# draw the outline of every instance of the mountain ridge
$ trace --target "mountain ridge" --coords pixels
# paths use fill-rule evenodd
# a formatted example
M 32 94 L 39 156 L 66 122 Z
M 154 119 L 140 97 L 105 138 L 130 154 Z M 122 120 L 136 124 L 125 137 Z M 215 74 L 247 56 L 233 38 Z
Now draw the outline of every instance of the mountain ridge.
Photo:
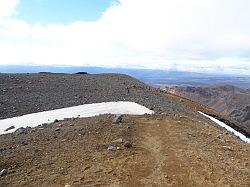
M 230 85 L 212 85 L 214 86 L 194 87 L 189 86 L 185 87 L 178 86 L 172 87 L 166 87 L 166 91 L 192 100 L 204 104 L 222 114 L 230 117 L 243 124 L 246 128 L 250 129 L 250 92 L 246 90 Z

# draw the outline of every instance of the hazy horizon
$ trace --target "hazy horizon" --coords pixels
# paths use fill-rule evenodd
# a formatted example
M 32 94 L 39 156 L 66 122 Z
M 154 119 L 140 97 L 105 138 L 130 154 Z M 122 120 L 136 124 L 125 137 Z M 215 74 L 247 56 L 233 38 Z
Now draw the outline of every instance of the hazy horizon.
M 103 66 L 87 66 L 61 65 L 49 65 L 29 64 L 12 64 L 10 65 L 0 64 L 0 73 L 8 72 L 12 72 L 16 73 L 21 72 L 19 73 L 25 72 L 29 73 L 30 72 L 34 72 L 33 70 L 38 73 L 42 71 L 42 70 L 46 70 L 46 72 L 51 72 L 51 73 L 55 72 L 62 73 L 75 73 L 86 70 L 93 70 L 98 69 L 96 70 L 102 69 L 104 74 L 106 69 L 108 73 L 111 69 L 115 73 L 119 73 L 118 69 L 119 70 L 126 70 L 137 71 L 144 72 L 142 71 L 163 72 L 169 72 L 186 73 L 192 75 L 198 74 L 209 75 L 235 77 L 239 76 L 240 77 L 250 77 L 250 74 L 243 75 L 241 74 L 236 74 L 224 72 L 217 72 L 215 71 L 211 72 L 199 70 L 186 70 L 178 70 L 174 68 L 170 69 L 153 68 L 145 67 L 127 67 L 111 66 L 107 67 Z M 20 72 L 19 69 L 24 69 Z M 71 71 L 75 69 L 77 71 Z

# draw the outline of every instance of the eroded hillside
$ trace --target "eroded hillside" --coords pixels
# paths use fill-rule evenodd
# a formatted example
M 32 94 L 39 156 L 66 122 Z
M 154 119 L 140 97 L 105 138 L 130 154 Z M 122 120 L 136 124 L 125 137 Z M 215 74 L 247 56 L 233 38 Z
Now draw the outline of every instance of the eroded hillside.
M 249 129 L 250 127 L 250 93 L 248 90 L 244 90 L 233 86 L 227 85 L 222 86 L 218 86 L 200 87 L 182 87 L 178 86 L 166 88 L 168 92 L 181 96 L 206 105 L 211 108 L 222 114 L 229 116 L 242 124 Z

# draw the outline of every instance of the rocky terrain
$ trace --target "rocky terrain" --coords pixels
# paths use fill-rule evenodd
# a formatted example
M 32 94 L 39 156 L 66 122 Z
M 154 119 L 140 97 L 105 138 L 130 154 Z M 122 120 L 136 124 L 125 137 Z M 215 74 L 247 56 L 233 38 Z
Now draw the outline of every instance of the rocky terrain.
M 178 113 L 181 111 L 185 111 L 184 106 L 171 100 L 157 90 L 148 86 L 141 82 L 135 79 L 125 75 L 111 74 L 99 74 L 95 75 L 75 74 L 63 74 L 42 73 L 38 74 L 0 74 L 0 119 L 8 118 L 25 114 L 49 110 L 85 104 L 112 101 L 132 101 L 145 106 L 157 112 L 166 111 L 170 113 Z
M 0 136 L 0 148 L 1 152 L 0 169 L 6 168 L 7 173 L 0 177 L 0 186 L 245 186 L 249 186 L 250 167 L 249 162 L 250 146 L 217 126 L 207 119 L 202 117 L 198 121 L 185 117 L 159 115 L 151 116 L 125 116 L 120 124 L 112 124 L 112 116 L 105 115 L 93 118 L 73 119 L 57 122 L 53 124 L 41 126 L 28 130 L 25 134 L 9 134 Z
M 5 118 L 40 111 L 88 103 L 107 101 L 126 100 L 133 101 L 153 109 L 156 113 L 155 115 L 133 116 L 123 116 L 120 123 L 113 123 L 114 115 L 105 115 L 89 118 L 81 118 L 67 119 L 50 124 L 46 124 L 33 128 L 28 128 L 23 131 L 10 134 L 0 135 L 0 186 L 61 186 L 65 187 L 74 186 L 250 186 L 250 179 L 250 146 L 197 112 L 202 111 L 225 120 L 224 116 L 205 106 L 177 96 L 150 87 L 128 76 L 111 74 L 93 75 L 80 75 L 50 74 L 4 74 L 0 75 L 1 95 L 1 118 Z
M 246 127 L 246 128 L 250 129 L 250 94 L 249 90 L 240 89 L 234 86 L 228 85 L 220 85 L 218 86 L 196 87 L 189 87 L 191 86 L 183 87 L 179 86 L 171 87 L 167 87 L 166 90 L 171 93 L 181 96 L 203 104 L 208 106 L 212 108 L 221 114 L 226 115 L 236 120 Z

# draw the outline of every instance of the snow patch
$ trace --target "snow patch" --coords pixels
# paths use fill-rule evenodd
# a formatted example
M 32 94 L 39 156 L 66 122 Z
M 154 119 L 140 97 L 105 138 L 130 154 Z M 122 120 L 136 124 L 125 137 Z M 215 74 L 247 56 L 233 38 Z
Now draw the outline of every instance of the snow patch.
M 222 122 L 219 120 L 213 117 L 203 113 L 199 111 L 197 112 L 203 115 L 208 118 L 222 127 L 223 127 L 227 130 L 231 132 L 236 136 L 238 137 L 243 141 L 247 143 L 250 143 L 250 139 L 246 137 L 246 136 L 230 127 L 230 126 L 227 125 L 223 122 Z
M 91 117 L 103 114 L 127 114 L 134 115 L 153 114 L 154 112 L 143 106 L 133 102 L 120 101 L 118 102 L 108 102 L 89 104 L 82 105 L 71 107 L 58 109 L 54 110 L 35 113 L 25 115 L 6 119 L 0 120 L 0 134 L 4 134 L 14 132 L 17 128 L 24 127 L 34 127 L 46 123 L 53 123 L 55 119 L 62 120 L 66 118 L 81 117 L 81 118 L 86 117 Z M 12 126 L 12 124 L 16 128 L 6 132 L 4 130 Z

